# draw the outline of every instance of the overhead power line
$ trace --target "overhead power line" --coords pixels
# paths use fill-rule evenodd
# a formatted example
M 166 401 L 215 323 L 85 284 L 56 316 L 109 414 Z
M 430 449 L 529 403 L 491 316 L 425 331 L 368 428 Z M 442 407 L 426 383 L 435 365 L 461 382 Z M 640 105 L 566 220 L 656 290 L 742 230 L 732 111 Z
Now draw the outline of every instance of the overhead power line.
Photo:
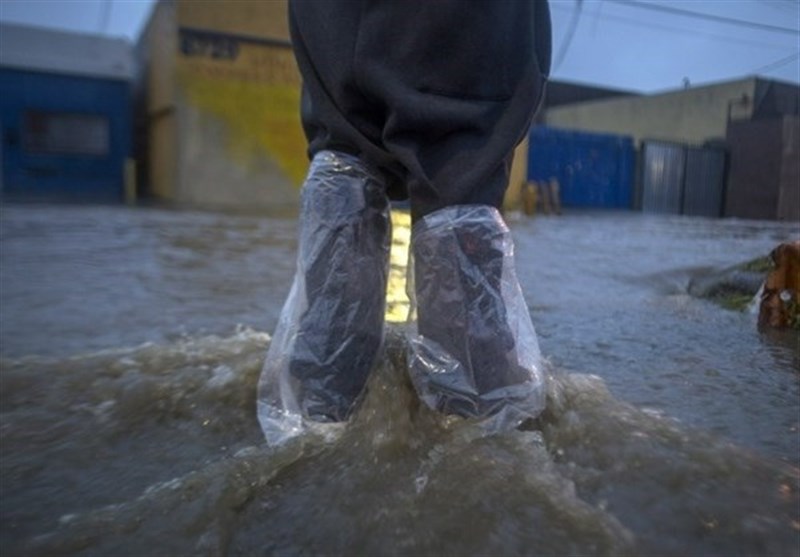
M 663 12 L 681 16 L 727 24 L 734 25 L 767 31 L 789 34 L 800 36 L 800 30 L 768 24 L 743 20 L 710 14 L 704 13 L 651 3 L 647 3 L 635 0 L 607 0 L 608 2 L 640 9 Z
M 570 46 L 579 22 L 581 16 L 583 5 L 583 0 L 576 0 L 575 6 L 573 9 L 573 15 L 564 40 L 560 49 L 554 60 L 552 71 L 553 73 L 558 70 L 561 64 L 565 58 Z
M 606 13 L 594 13 L 595 19 L 610 21 L 638 28 L 648 28 L 688 36 L 696 38 L 700 37 L 735 44 L 752 46 L 769 49 L 786 51 L 786 44 L 780 44 L 766 43 L 763 41 L 745 39 L 730 35 L 724 35 L 667 25 L 658 24 L 645 21 L 631 17 L 619 16 Z M 567 7 L 556 4 L 551 4 L 551 9 L 564 12 L 571 10 Z
M 748 73 L 755 74 L 766 73 L 784 66 L 796 60 L 800 59 L 800 51 L 794 54 L 778 60 L 769 64 L 760 67 Z
M 105 0 L 101 7 L 101 11 L 99 25 L 99 34 L 104 35 L 107 31 L 108 25 L 109 23 L 112 5 L 113 0 Z

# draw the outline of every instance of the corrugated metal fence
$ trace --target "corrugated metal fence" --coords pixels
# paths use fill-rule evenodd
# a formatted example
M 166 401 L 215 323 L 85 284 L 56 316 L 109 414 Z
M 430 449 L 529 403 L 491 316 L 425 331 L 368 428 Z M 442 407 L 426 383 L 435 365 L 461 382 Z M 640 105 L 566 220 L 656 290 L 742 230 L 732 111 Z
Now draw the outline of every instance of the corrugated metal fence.
M 631 137 L 564 130 L 537 125 L 531 130 L 528 171 L 528 179 L 534 181 L 548 181 L 554 178 L 559 182 L 562 206 L 568 207 L 631 209 L 635 160 L 635 151 Z
M 724 189 L 726 165 L 726 154 L 723 149 L 711 147 L 692 147 L 679 144 L 651 141 L 644 141 L 642 149 L 642 211 L 653 213 L 682 214 L 696 216 L 718 217 L 722 215 L 724 199 Z
M 683 146 L 672 144 L 664 144 L 651 142 L 643 144 L 642 191 L 642 211 L 654 213 L 669 213 L 680 214 L 682 205 L 683 187 L 686 155 Z

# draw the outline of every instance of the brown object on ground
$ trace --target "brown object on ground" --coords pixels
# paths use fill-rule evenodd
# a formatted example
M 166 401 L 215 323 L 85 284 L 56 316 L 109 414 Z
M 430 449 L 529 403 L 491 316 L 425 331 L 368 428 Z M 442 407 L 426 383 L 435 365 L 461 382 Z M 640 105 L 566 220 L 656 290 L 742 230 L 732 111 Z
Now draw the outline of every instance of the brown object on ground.
M 537 202 L 537 191 L 538 187 L 536 183 L 532 181 L 523 185 L 522 194 L 523 210 L 526 215 L 530 216 L 534 215 Z
M 550 195 L 547 181 L 534 182 L 537 189 L 537 205 L 541 213 L 548 215 L 552 213 L 552 209 L 550 201 Z
M 759 316 L 759 327 L 783 328 L 790 327 L 800 327 L 800 241 L 781 244 L 771 252 L 770 256 L 774 264 L 774 268 L 766 278 L 761 298 Z

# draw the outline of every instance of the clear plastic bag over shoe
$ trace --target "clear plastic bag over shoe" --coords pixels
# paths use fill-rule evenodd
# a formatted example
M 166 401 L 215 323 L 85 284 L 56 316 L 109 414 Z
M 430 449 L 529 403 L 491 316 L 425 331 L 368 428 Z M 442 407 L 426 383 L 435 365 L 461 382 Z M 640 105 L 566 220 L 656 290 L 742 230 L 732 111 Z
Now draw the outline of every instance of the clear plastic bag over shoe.
M 300 233 L 296 273 L 267 354 L 258 387 L 257 415 L 268 444 L 277 445 L 303 432 L 310 424 L 345 421 L 359 398 L 382 344 L 386 285 L 389 266 L 390 231 L 389 204 L 378 175 L 354 156 L 323 150 L 315 156 L 301 192 Z
M 513 428 L 529 418 L 535 418 L 545 407 L 545 386 L 537 337 L 515 272 L 513 244 L 509 229 L 496 209 L 485 205 L 464 205 L 442 209 L 420 219 L 412 228 L 413 269 L 410 273 L 409 294 L 414 310 L 410 321 L 409 354 L 409 373 L 419 396 L 429 407 L 448 414 L 484 419 L 489 430 L 505 430 Z

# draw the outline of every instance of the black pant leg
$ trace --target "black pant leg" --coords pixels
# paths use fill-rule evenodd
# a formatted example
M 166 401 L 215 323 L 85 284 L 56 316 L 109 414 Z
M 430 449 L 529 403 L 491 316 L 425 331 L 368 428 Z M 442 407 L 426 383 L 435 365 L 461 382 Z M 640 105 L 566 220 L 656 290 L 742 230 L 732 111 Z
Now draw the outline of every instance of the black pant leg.
M 338 151 L 357 156 L 384 175 L 388 195 L 395 199 L 407 198 L 405 170 L 383 146 L 382 135 L 387 110 L 380 99 L 365 95 L 356 79 L 354 54 L 361 30 L 364 0 L 291 0 L 289 4 L 289 20 L 294 54 L 303 79 L 301 117 L 308 144 L 309 159 L 322 150 Z
M 540 0 L 474 0 L 467 2 L 457 0 L 385 1 L 366 2 L 359 30 L 354 66 L 357 80 L 365 94 L 382 100 L 387 110 L 382 135 L 382 146 L 394 156 L 408 172 L 408 186 L 415 219 L 441 208 L 463 204 L 484 204 L 500 207 L 508 182 L 508 176 L 513 149 L 525 136 L 542 95 L 549 66 L 550 24 L 547 2 Z
M 290 4 L 290 25 L 296 57 L 304 80 L 303 120 L 311 155 L 326 148 L 356 155 L 385 173 L 391 198 L 411 194 L 413 219 L 447 206 L 476 203 L 500 207 L 507 185 L 513 148 L 524 138 L 541 97 L 550 62 L 550 23 L 546 0 L 293 0 Z

